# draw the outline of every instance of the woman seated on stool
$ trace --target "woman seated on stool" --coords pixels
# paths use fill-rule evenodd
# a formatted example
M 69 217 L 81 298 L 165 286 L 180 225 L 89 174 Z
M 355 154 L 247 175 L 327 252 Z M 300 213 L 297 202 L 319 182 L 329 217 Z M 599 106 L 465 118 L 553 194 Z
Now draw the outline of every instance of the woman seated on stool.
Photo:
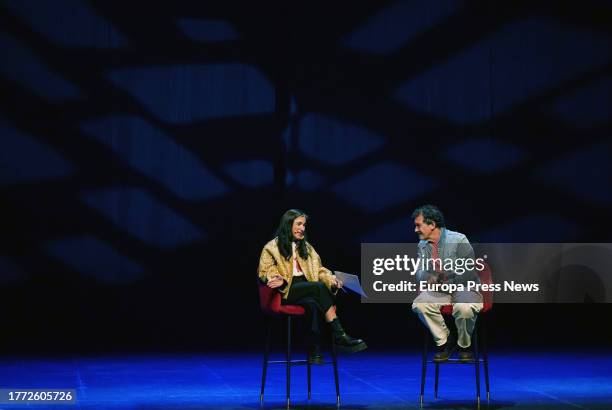
M 311 340 L 311 347 L 309 353 L 309 360 L 314 363 L 322 363 L 322 358 L 319 347 L 318 332 L 318 316 L 322 314 L 331 327 L 336 348 L 341 352 L 350 353 L 361 351 L 368 348 L 363 340 L 353 338 L 344 331 L 336 314 L 335 295 L 342 284 L 329 270 L 322 266 L 320 257 L 310 243 L 307 242 L 305 233 L 308 216 L 302 211 L 295 209 L 290 209 L 282 217 L 277 232 L 277 236 L 266 244 L 261 254 L 258 271 L 259 277 L 268 287 L 276 289 L 283 294 L 282 304 L 303 305 L 307 311 L 307 317 Z

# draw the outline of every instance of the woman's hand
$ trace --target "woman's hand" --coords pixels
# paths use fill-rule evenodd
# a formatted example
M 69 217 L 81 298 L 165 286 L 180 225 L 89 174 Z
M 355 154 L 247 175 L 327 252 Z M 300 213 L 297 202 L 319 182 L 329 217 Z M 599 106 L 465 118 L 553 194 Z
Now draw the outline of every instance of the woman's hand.
M 339 289 L 343 287 L 343 282 L 341 280 L 334 276 L 334 280 L 335 280 L 334 286 Z
M 271 280 L 270 278 L 267 283 L 267 286 L 273 289 L 276 288 L 277 288 L 283 285 L 284 281 L 283 277 L 281 275 L 277 274 L 278 275 L 273 276 Z

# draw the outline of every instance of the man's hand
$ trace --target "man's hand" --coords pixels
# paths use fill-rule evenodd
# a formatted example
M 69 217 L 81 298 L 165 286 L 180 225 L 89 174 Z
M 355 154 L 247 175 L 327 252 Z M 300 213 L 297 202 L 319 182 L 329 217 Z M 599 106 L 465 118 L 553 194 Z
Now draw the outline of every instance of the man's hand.
M 277 274 L 272 277 L 272 278 L 268 280 L 267 285 L 269 287 L 273 289 L 282 286 L 284 282 L 284 280 L 282 276 L 278 274 Z

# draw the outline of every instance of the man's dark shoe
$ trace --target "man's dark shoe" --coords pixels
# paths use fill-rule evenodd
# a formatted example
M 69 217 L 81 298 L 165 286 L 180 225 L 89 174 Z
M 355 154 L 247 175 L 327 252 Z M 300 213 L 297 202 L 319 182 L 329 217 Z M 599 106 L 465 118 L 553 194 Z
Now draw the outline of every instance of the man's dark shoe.
M 448 360 L 455 350 L 456 346 L 455 342 L 450 337 L 445 344 L 437 347 L 437 351 L 434 355 L 433 360 L 435 362 L 442 362 Z
M 324 364 L 323 356 L 318 345 L 314 345 L 309 349 L 308 360 L 311 364 L 315 364 L 317 365 Z
M 346 353 L 353 353 L 361 351 L 366 349 L 367 347 L 366 343 L 361 339 L 353 338 L 346 333 L 342 327 L 338 319 L 336 317 L 330 324 L 332 331 L 334 339 L 334 344 L 336 348 L 341 352 Z
M 471 347 L 462 348 L 464 347 L 459 347 L 458 356 L 459 360 L 463 362 L 467 362 L 472 361 L 474 360 L 474 356 Z

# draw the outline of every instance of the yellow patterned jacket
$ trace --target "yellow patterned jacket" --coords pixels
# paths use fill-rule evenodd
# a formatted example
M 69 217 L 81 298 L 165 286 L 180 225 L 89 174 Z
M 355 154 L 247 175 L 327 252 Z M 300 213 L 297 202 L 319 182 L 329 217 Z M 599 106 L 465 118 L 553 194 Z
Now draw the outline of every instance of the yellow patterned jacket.
M 278 290 L 283 294 L 283 299 L 287 298 L 293 275 L 293 266 L 292 259 L 286 260 L 281 254 L 278 248 L 277 241 L 277 237 L 267 243 L 264 247 L 261 254 L 258 270 L 259 278 L 264 281 L 271 279 L 274 275 L 279 274 L 284 278 L 288 285 L 283 288 Z M 297 260 L 305 276 L 308 281 L 322 281 L 331 292 L 336 293 L 338 289 L 332 288 L 332 283 L 334 282 L 333 275 L 330 270 L 322 266 L 320 257 L 310 243 L 306 242 L 309 256 L 307 260 L 302 259 L 297 253 Z

